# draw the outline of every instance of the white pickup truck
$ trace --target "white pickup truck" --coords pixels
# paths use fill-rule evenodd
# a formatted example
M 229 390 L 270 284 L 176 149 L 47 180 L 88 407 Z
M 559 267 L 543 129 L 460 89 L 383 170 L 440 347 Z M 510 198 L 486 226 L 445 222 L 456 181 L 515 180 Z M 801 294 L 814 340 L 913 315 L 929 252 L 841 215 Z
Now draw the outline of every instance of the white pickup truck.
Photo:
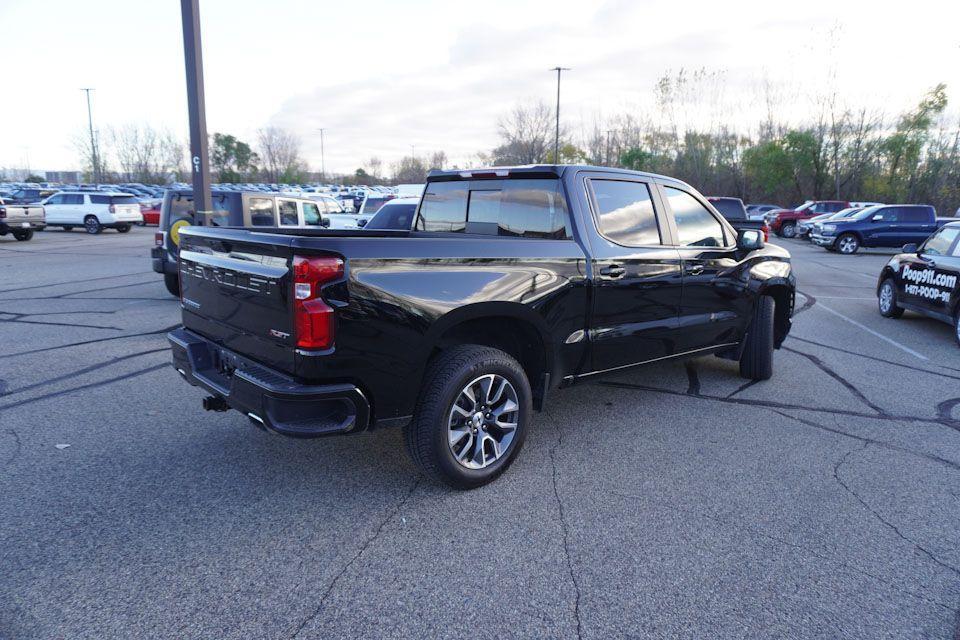
M 38 203 L 26 204 L 15 204 L 7 200 L 0 198 L 0 237 L 11 233 L 17 241 L 27 241 L 32 238 L 36 230 L 43 230 L 45 226 L 45 213 L 43 205 Z

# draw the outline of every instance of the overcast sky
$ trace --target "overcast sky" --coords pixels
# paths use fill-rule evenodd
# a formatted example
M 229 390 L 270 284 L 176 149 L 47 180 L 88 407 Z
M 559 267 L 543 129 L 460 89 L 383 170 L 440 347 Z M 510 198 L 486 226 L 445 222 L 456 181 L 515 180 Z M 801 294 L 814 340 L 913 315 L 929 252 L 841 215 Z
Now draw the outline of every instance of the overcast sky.
M 299 134 L 308 163 L 320 169 L 319 127 L 326 127 L 326 170 L 350 172 L 375 154 L 388 163 L 415 149 L 418 156 L 444 149 L 452 162 L 464 162 L 497 144 L 496 119 L 519 101 L 554 100 L 555 78 L 548 69 L 559 64 L 574 69 L 564 76 L 561 114 L 575 129 L 599 115 L 650 109 L 655 80 L 666 72 L 701 68 L 722 73 L 724 94 L 732 106 L 729 118 L 750 121 L 763 110 L 756 100 L 764 83 L 774 86 L 789 117 L 799 119 L 812 110 L 812 97 L 826 85 L 828 69 L 836 69 L 836 85 L 847 103 L 877 105 L 892 114 L 915 103 L 928 88 L 946 81 L 954 114 L 960 104 L 960 2 L 915 0 L 909 3 L 826 1 L 781 2 L 594 0 L 536 2 L 521 0 L 472 2 L 415 0 L 346 2 L 201 0 L 208 131 L 228 132 L 253 143 L 257 128 L 272 124 Z M 185 86 L 179 1 L 171 0 L 110 1 L 106 0 L 0 0 L 5 81 L 0 106 L 0 167 L 31 167 L 36 170 L 79 168 L 72 138 L 86 131 L 86 107 L 80 87 L 93 87 L 95 127 L 146 122 L 187 138 Z

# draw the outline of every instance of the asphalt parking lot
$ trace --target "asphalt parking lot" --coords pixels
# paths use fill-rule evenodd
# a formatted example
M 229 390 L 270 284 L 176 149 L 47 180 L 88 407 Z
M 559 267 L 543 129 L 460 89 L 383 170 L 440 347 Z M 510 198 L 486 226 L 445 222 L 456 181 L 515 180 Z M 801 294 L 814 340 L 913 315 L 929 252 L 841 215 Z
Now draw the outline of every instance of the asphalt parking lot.
M 241 414 L 203 412 L 200 390 L 186 386 L 170 366 L 164 333 L 177 324 L 180 310 L 148 263 L 153 230 L 136 228 L 127 235 L 47 231 L 26 244 L 0 237 L 0 638 L 154 637 L 231 638 L 433 637 L 958 638 L 960 588 L 960 355 L 949 326 L 909 313 L 899 321 L 877 314 L 874 286 L 886 253 L 839 256 L 797 241 L 780 241 L 793 252 L 800 290 L 792 335 L 777 354 L 773 380 L 745 385 L 733 363 L 712 358 L 658 365 L 552 395 L 512 470 L 490 486 L 464 494 L 431 484 L 414 472 L 397 431 L 307 442 L 286 439 L 255 430 Z

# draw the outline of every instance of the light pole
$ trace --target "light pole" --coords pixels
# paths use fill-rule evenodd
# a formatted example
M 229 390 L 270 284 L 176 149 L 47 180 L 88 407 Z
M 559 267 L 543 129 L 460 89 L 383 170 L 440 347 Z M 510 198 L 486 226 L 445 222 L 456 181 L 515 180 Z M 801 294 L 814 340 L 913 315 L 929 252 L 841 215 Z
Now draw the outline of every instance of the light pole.
M 321 152 L 321 182 L 325 182 L 325 159 L 324 140 L 324 136 L 325 128 L 319 128 L 316 130 L 320 132 Z
M 571 69 L 558 66 L 550 69 L 557 72 L 557 88 L 556 111 L 556 123 L 555 148 L 554 163 L 559 165 L 559 147 L 560 99 L 560 83 L 562 71 L 571 70 Z
M 610 145 L 610 135 L 614 130 L 606 130 L 606 162 L 607 166 L 611 166 L 610 157 L 611 146 Z
M 90 138 L 92 167 L 93 171 L 93 181 L 98 184 L 101 180 L 99 164 L 99 158 L 92 121 L 92 110 L 90 93 L 94 88 L 81 88 L 86 94 L 86 98 L 88 110 L 88 122 Z
M 202 225 L 206 225 L 213 208 L 210 187 L 208 144 L 205 114 L 205 105 L 199 7 L 199 0 L 181 0 L 182 19 L 190 132 L 191 162 L 194 207 L 197 221 Z

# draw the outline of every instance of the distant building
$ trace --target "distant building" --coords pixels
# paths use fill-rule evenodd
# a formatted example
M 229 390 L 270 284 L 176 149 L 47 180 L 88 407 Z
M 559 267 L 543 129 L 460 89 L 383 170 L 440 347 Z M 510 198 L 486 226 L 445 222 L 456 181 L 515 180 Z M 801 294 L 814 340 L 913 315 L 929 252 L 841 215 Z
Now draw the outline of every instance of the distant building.
M 48 182 L 67 183 L 77 184 L 83 181 L 83 177 L 81 171 L 47 171 L 39 173 L 43 174 Z

